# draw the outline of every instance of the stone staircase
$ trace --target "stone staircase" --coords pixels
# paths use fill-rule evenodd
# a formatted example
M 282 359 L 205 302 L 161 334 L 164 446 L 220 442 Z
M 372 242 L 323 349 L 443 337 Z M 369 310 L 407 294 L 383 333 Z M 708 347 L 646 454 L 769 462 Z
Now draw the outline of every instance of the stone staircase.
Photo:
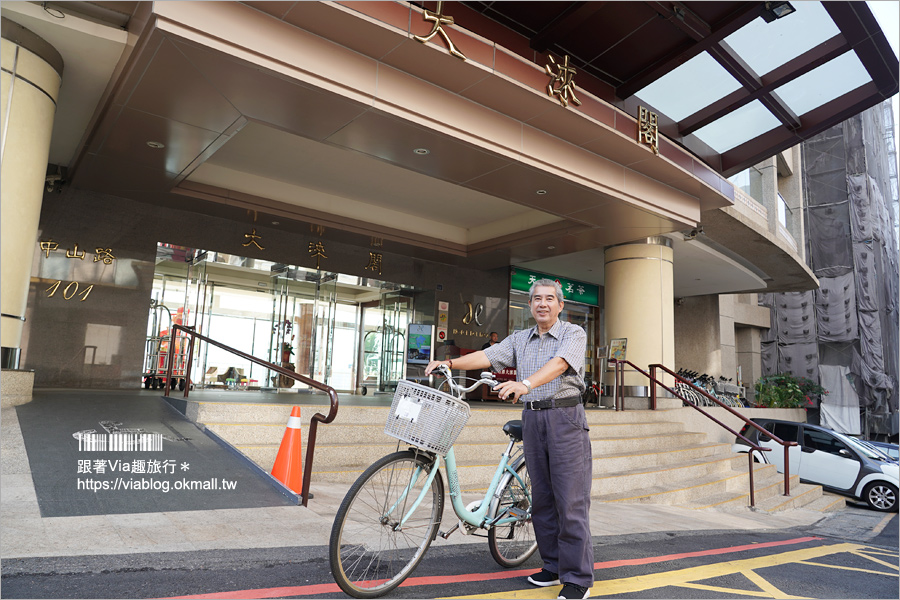
M 659 399 L 657 411 L 639 409 L 648 399 L 629 399 L 625 404 L 637 409 L 618 412 L 608 408 L 587 410 L 594 461 L 592 495 L 596 501 L 664 504 L 723 510 L 745 510 L 749 503 L 748 456 L 731 453 L 731 443 L 708 443 L 706 434 L 685 431 L 684 424 L 677 419 L 677 411 L 691 411 L 675 399 Z M 397 440 L 383 433 L 389 407 L 342 406 L 334 423 L 319 426 L 311 481 L 351 484 L 370 463 L 397 449 Z M 187 417 L 222 438 L 268 472 L 272 468 L 292 406 L 279 404 L 244 404 L 188 401 L 184 411 Z M 480 408 L 473 403 L 471 418 L 455 444 L 461 489 L 467 492 L 484 491 L 508 440 L 500 428 L 507 420 L 520 418 L 520 411 L 504 407 Z M 795 474 L 791 480 L 791 497 L 782 496 L 784 479 L 772 465 L 755 464 L 754 472 L 756 506 L 763 511 L 777 511 L 801 507 L 823 511 L 834 510 L 843 505 L 843 498 L 822 495 L 821 486 L 801 484 Z M 328 406 L 301 405 L 303 450 L 305 456 L 310 418 L 316 413 L 327 414 Z

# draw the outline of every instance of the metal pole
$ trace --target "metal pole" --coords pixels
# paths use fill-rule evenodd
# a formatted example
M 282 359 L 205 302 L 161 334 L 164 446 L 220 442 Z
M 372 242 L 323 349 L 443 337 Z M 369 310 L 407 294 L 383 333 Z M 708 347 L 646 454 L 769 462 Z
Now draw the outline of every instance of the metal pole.
M 784 485 L 785 489 L 784 496 L 790 496 L 790 487 L 789 480 L 790 476 L 789 455 L 789 447 L 786 443 L 784 446 L 784 463 L 785 467 L 784 472 Z
M 753 450 L 748 452 L 749 462 L 749 474 L 750 496 L 750 507 L 755 507 L 754 479 L 753 466 L 754 459 L 753 458 Z

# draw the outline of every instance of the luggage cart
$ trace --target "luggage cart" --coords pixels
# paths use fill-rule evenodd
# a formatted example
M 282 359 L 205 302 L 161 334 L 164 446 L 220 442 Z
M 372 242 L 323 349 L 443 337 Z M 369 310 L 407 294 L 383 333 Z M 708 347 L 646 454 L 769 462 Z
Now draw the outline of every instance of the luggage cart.
M 150 318 L 152 319 L 151 335 L 146 338 L 144 367 L 143 372 L 143 386 L 147 389 L 164 389 L 167 385 L 172 390 L 178 389 L 183 391 L 188 383 L 186 369 L 188 341 L 186 337 L 176 334 L 173 351 L 175 352 L 172 375 L 170 380 L 166 381 L 166 373 L 168 365 L 169 346 L 172 344 L 171 329 L 174 322 L 170 311 L 166 306 L 151 300 Z M 169 326 L 163 328 L 166 318 Z

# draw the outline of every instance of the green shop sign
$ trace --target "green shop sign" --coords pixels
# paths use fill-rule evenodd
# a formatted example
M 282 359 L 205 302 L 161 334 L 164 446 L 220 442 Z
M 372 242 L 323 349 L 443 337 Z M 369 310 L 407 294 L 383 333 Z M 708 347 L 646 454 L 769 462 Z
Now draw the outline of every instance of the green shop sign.
M 529 292 L 532 283 L 540 279 L 549 279 L 557 281 L 561 286 L 566 301 L 571 301 L 595 306 L 599 306 L 599 286 L 545 274 L 529 271 L 519 268 L 511 268 L 511 290 Z

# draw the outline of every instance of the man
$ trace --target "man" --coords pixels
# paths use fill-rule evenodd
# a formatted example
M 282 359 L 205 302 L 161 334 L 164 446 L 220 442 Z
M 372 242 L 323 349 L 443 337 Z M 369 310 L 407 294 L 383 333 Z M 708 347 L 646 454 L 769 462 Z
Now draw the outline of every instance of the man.
M 499 339 L 497 332 L 491 332 L 489 335 L 489 341 L 484 344 L 481 349 L 483 350 L 498 343 Z
M 431 362 L 425 370 L 426 376 L 441 364 L 461 370 L 516 368 L 519 380 L 500 383 L 495 389 L 503 400 L 511 396 L 514 401 L 524 396 L 523 433 L 526 462 L 532 483 L 532 521 L 544 568 L 527 578 L 530 583 L 543 587 L 564 583 L 558 598 L 588 598 L 593 581 L 593 549 L 589 525 L 590 491 L 592 480 L 592 455 L 587 423 L 580 397 L 584 390 L 584 360 L 587 334 L 580 327 L 558 319 L 564 305 L 560 284 L 548 279 L 540 279 L 531 286 L 529 304 L 536 326 L 508 336 L 503 342 L 453 360 Z

